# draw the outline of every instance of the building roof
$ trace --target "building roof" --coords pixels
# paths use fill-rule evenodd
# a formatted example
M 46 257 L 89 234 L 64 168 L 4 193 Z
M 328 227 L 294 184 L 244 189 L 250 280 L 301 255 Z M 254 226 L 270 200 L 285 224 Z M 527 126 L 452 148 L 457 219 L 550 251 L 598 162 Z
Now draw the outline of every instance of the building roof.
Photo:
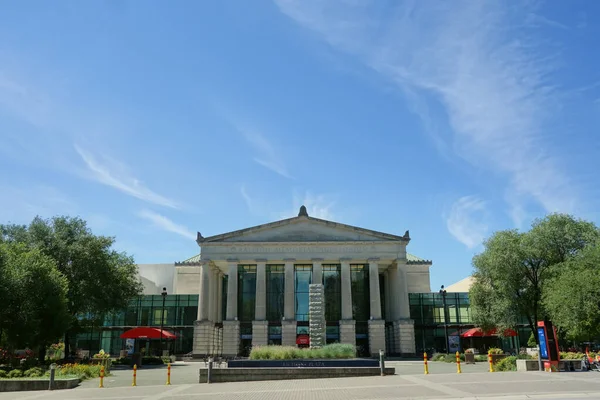
M 199 231 L 197 234 L 197 243 L 200 245 L 204 243 L 228 241 L 228 239 L 237 238 L 244 236 L 252 232 L 263 231 L 272 229 L 300 222 L 304 222 L 308 221 L 315 225 L 324 226 L 367 235 L 381 240 L 394 241 L 400 241 L 408 243 L 411 240 L 408 229 L 403 236 L 395 235 L 372 230 L 344 224 L 312 217 L 309 216 L 305 206 L 301 206 L 298 216 L 273 222 L 255 226 L 208 237 L 203 237 Z
M 432 264 L 432 261 L 430 260 L 426 260 L 418 257 L 412 254 L 408 253 L 406 255 L 407 260 L 407 264 L 415 265 L 422 264 Z
M 470 288 L 472 285 L 474 280 L 472 276 L 469 276 L 457 282 L 446 287 L 446 291 L 449 292 L 469 292 Z
M 433 262 L 430 260 L 426 260 L 409 253 L 407 253 L 407 260 L 408 264 L 430 264 Z M 177 262 L 174 264 L 179 265 L 193 265 L 199 263 L 201 260 L 201 254 L 198 254 L 194 256 L 180 262 Z

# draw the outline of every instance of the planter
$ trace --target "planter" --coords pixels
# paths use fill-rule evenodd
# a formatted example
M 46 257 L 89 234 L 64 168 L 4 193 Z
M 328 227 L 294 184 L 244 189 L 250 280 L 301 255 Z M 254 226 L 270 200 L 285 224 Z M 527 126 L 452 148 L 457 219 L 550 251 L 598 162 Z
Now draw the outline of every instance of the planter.
M 49 386 L 49 380 L 40 378 L 32 378 L 30 379 L 0 379 L 0 392 L 15 391 L 19 391 L 48 390 Z M 76 378 L 69 379 L 59 379 L 55 380 L 53 389 L 71 389 L 79 385 L 80 379 Z
M 105 374 L 109 374 L 112 364 L 112 360 L 109 358 L 92 358 L 90 361 L 91 364 L 98 365 L 103 365 L 105 368 Z
M 465 363 L 468 364 L 475 364 L 475 354 L 471 353 L 465 353 Z

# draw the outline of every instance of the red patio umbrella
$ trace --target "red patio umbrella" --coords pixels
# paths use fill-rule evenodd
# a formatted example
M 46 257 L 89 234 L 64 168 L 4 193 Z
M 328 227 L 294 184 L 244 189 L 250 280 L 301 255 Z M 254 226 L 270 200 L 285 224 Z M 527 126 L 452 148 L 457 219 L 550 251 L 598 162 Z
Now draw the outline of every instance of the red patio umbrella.
M 497 331 L 495 328 L 484 332 L 481 328 L 473 328 L 464 332 L 461 337 L 467 338 L 480 337 L 485 337 L 498 336 Z M 517 332 L 511 329 L 504 329 L 504 336 L 513 337 L 517 336 Z
M 145 327 L 137 327 L 129 330 L 120 335 L 120 338 L 125 339 L 161 339 L 161 328 Z M 173 339 L 177 338 L 177 335 L 171 332 L 162 329 L 162 339 Z

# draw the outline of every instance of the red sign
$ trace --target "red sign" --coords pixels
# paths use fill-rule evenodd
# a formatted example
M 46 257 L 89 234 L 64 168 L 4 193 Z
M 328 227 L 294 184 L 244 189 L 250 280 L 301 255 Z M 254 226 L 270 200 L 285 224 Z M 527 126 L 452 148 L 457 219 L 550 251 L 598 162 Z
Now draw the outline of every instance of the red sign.
M 309 335 L 298 335 L 297 337 L 296 344 L 299 345 L 309 345 L 310 343 L 310 339 Z

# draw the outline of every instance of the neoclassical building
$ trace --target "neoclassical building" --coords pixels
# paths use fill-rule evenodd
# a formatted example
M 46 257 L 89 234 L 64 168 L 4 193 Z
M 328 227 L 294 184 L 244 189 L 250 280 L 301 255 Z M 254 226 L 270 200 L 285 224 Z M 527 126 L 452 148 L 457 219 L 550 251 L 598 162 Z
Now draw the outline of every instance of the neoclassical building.
M 406 248 L 410 241 L 409 231 L 399 236 L 310 217 L 303 205 L 296 217 L 209 237 L 198 234 L 199 255 L 175 264 L 173 287 L 175 294 L 188 294 L 199 293 L 197 319 L 194 325 L 193 354 L 199 357 L 211 354 L 236 355 L 247 353 L 251 346 L 274 344 L 306 346 L 308 342 L 308 291 L 310 283 L 323 283 L 325 290 L 325 307 L 327 342 L 354 343 L 363 354 L 374 354 L 383 348 L 390 354 L 415 355 L 415 336 L 414 323 L 410 316 L 409 293 L 430 292 L 429 270 L 432 263 L 408 254 Z

